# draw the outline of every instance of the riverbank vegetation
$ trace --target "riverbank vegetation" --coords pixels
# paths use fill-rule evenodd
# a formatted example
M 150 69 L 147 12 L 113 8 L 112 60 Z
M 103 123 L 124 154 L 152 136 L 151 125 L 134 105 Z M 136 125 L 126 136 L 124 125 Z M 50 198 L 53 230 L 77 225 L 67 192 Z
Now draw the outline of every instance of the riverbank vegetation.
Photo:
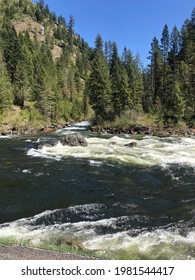
M 149 53 L 149 66 L 143 68 L 139 55 L 135 55 L 125 47 L 122 54 L 118 53 L 117 43 L 109 41 L 104 42 L 100 34 L 96 36 L 94 50 L 74 31 L 75 19 L 71 15 L 68 20 L 51 12 L 48 6 L 41 0 L 34 4 L 29 0 L 0 0 L 0 117 L 1 126 L 10 126 L 12 130 L 24 125 L 38 129 L 46 124 L 61 123 L 86 119 L 91 120 L 96 124 L 103 126 L 127 127 L 133 123 L 149 126 L 157 125 L 163 126 L 195 127 L 195 8 L 192 12 L 191 17 L 185 21 L 180 31 L 176 26 L 170 31 L 166 23 L 162 31 L 162 36 L 159 40 L 154 36 Z M 19 114 L 13 114 L 11 120 L 9 120 L 14 108 L 19 108 Z
M 53 240 L 53 243 L 49 242 L 42 242 L 38 244 L 34 244 L 30 241 L 21 239 L 22 240 L 17 240 L 11 237 L 4 237 L 6 238 L 1 237 L 0 240 L 0 247 L 2 246 L 11 247 L 9 248 L 20 247 L 25 248 L 40 249 L 47 250 L 49 255 L 49 252 L 55 252 L 73 254 L 73 255 L 82 256 L 88 258 L 93 258 L 93 259 L 102 257 L 101 256 L 101 255 L 102 254 L 98 255 L 98 252 L 88 250 L 83 248 L 78 244 L 75 242 L 71 243 L 57 244 L 55 240 Z

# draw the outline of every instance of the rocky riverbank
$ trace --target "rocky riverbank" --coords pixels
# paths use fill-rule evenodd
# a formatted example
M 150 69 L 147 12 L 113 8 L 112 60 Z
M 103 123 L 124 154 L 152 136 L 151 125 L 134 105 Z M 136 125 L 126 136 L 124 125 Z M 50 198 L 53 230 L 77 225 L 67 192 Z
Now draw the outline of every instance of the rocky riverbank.
M 140 135 L 147 135 L 163 137 L 176 136 L 194 136 L 195 134 L 195 128 L 184 128 L 186 129 L 175 127 L 160 127 L 154 126 L 148 127 L 140 125 L 132 125 L 128 127 L 130 128 L 118 128 L 99 126 L 95 126 L 91 128 L 92 132 L 104 133 L 113 134 L 121 134 Z
M 26 124 L 18 126 L 10 126 L 9 124 L 5 124 L 0 127 L 0 135 L 4 136 L 15 135 L 31 135 L 41 133 L 50 133 L 63 128 L 67 127 L 68 124 L 67 123 L 63 124 L 59 124 L 53 123 L 54 124 L 50 124 L 43 126 L 44 125 L 40 125 L 36 127 L 32 126 L 32 127 L 28 124 Z
M 33 109 L 27 108 L 29 109 L 22 109 L 18 106 L 13 106 L 2 119 L 0 117 L 0 135 L 4 136 L 13 135 L 31 135 L 41 133 L 50 133 L 58 129 L 61 129 L 66 127 L 66 126 L 70 124 L 66 122 L 56 123 L 58 122 L 54 123 L 47 122 L 39 117 L 38 115 L 36 118 L 36 114 L 32 119 L 31 112 Z
M 137 124 L 129 125 L 129 128 L 124 128 L 108 127 L 101 125 L 92 126 L 91 129 L 92 132 L 96 132 L 102 134 L 108 133 L 109 134 L 119 134 L 140 135 L 147 135 L 163 137 L 176 136 L 195 136 L 195 128 L 182 128 L 175 126 L 176 127 L 156 126 L 155 125 L 149 126 L 145 126 Z M 72 122 L 57 123 L 45 124 L 38 124 L 35 126 L 31 126 L 30 123 L 23 122 L 14 126 L 7 123 L 3 123 L 0 127 L 0 135 L 4 136 L 15 135 L 31 135 L 43 133 L 44 134 L 48 134 L 53 132 L 57 130 L 65 128 L 74 123 Z

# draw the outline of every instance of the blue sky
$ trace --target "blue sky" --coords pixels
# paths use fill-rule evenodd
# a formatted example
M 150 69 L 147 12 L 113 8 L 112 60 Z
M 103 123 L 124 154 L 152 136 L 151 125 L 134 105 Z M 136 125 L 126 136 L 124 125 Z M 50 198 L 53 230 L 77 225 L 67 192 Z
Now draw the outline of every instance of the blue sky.
M 98 33 L 101 35 L 104 41 L 116 41 L 118 46 L 120 54 L 125 46 L 133 52 L 133 54 L 139 53 L 144 65 L 148 63 L 147 57 L 153 37 L 155 36 L 160 40 L 163 28 L 166 23 L 169 27 L 169 31 L 171 31 L 175 24 L 179 30 L 186 19 L 191 17 L 192 10 L 195 6 L 195 0 L 111 0 L 45 0 L 45 4 L 48 4 L 51 11 L 55 11 L 57 15 L 63 15 L 68 23 L 69 15 L 72 15 L 75 19 L 75 31 L 83 37 L 88 44 L 93 47 L 95 38 Z M 38 2 L 34 0 L 33 2 Z

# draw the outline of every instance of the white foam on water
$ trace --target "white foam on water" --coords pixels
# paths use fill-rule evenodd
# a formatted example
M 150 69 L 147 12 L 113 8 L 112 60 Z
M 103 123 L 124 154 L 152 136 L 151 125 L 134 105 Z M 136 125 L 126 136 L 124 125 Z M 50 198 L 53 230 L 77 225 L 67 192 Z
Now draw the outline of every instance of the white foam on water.
M 100 166 L 104 163 L 101 161 L 93 160 L 89 160 L 90 167 L 91 166 Z
M 53 147 L 42 147 L 44 148 L 39 150 L 32 149 L 28 151 L 28 155 L 33 156 L 46 157 L 59 159 L 68 157 L 89 159 L 89 163 L 92 165 L 99 165 L 102 160 L 108 160 L 120 162 L 120 163 L 135 164 L 143 166 L 159 166 L 166 167 L 171 164 L 187 165 L 195 168 L 195 138 L 175 138 L 171 137 L 167 138 L 149 137 L 145 137 L 141 140 L 137 140 L 115 136 L 109 139 L 94 137 L 90 137 L 86 139 L 88 143 L 88 147 L 74 147 L 64 146 L 60 143 Z M 138 145 L 132 148 L 125 146 L 131 142 L 134 142 Z
M 66 134 L 70 134 L 71 132 L 74 133 L 76 131 L 84 131 L 88 130 L 88 129 L 91 125 L 91 123 L 87 121 L 82 121 L 84 122 L 73 123 L 75 124 L 70 125 L 67 127 L 56 131 L 56 133 L 64 135 Z
M 36 157 L 48 158 L 52 159 L 57 160 L 59 161 L 62 157 L 62 156 L 54 154 L 54 152 L 52 155 L 52 152 L 47 150 L 50 148 L 44 147 L 42 150 L 38 149 L 39 150 L 32 148 L 27 151 L 27 155 L 29 156 Z
M 170 229 L 157 229 L 150 232 L 142 229 L 139 233 L 137 229 L 132 236 L 132 231 L 124 231 L 111 234 L 102 234 L 99 229 L 110 228 L 117 229 L 117 223 L 128 221 L 128 217 L 124 216 L 93 221 L 82 221 L 73 223 L 69 222 L 63 223 L 54 220 L 51 224 L 47 223 L 41 223 L 41 220 L 50 221 L 52 217 L 55 219 L 55 215 L 59 216 L 66 209 L 57 209 L 52 211 L 48 210 L 33 217 L 21 219 L 10 223 L 6 223 L 0 226 L 0 238 L 11 237 L 18 241 L 23 240 L 29 241 L 33 244 L 37 245 L 42 242 L 53 242 L 56 240 L 60 240 L 66 242 L 66 240 L 77 240 L 85 249 L 95 251 L 106 256 L 117 256 L 121 252 L 128 257 L 142 258 L 143 256 L 147 258 L 156 259 L 163 257 L 167 259 L 191 259 L 195 258 L 195 233 L 192 229 L 184 235 L 181 235 L 177 227 L 170 226 Z M 80 214 L 82 211 L 86 214 L 90 214 L 92 209 L 93 213 L 97 212 L 105 205 L 99 204 L 87 204 L 70 207 L 65 211 L 75 214 Z
M 106 255 L 117 255 L 123 252 L 123 255 L 139 258 L 144 256 L 149 259 L 161 259 L 162 257 L 166 259 L 195 259 L 195 232 L 192 231 L 187 234 L 187 236 L 183 236 L 178 233 L 176 228 L 176 231 L 160 230 L 156 230 L 152 232 L 145 232 L 141 233 L 135 237 L 130 236 L 128 232 L 120 232 L 120 233 L 104 235 L 95 237 L 84 242 L 83 245 L 86 249 L 94 251 L 99 251 Z
M 70 212 L 75 213 L 73 214 L 78 214 L 82 212 L 84 212 L 86 214 L 91 214 L 92 210 L 94 214 L 94 212 L 99 212 L 99 210 L 105 207 L 103 204 L 97 203 L 93 203 L 95 204 L 87 204 L 72 206 L 68 207 L 67 211 Z
M 10 135 L 5 135 L 4 137 L 4 135 L 0 135 L 0 139 L 9 139 L 14 137 Z
M 82 221 L 73 223 L 69 222 L 65 223 L 62 223 L 55 221 L 48 225 L 40 224 L 36 223 L 42 218 L 45 220 L 49 219 L 53 215 L 61 209 L 51 211 L 47 210 L 40 214 L 30 218 L 22 219 L 9 223 L 1 224 L 0 231 L 0 238 L 7 238 L 5 237 L 13 238 L 17 240 L 26 240 L 31 242 L 34 244 L 39 244 L 40 242 L 44 242 L 50 239 L 51 237 L 57 239 L 62 237 L 66 240 L 66 237 L 78 238 L 81 240 L 85 240 L 89 239 L 93 236 L 96 236 L 96 229 L 99 227 L 108 227 L 116 228 L 116 224 L 118 220 L 123 218 L 116 218 L 104 219 L 96 221 Z M 88 211 L 92 208 L 88 205 L 84 205 L 82 209 Z M 81 211 L 81 208 L 73 209 L 69 208 L 69 211 L 74 211 L 74 215 L 76 211 Z M 97 207 L 96 211 L 98 211 L 98 205 L 93 205 L 93 207 Z
M 26 169 L 22 170 L 23 173 L 27 173 L 28 174 L 32 173 L 31 169 Z
M 0 225 L 0 238 L 10 237 L 19 241 L 26 240 L 36 245 L 43 242 L 47 242 L 51 243 L 59 240 L 66 243 L 67 240 L 77 240 L 82 247 L 88 250 L 96 251 L 105 256 L 111 257 L 120 255 L 121 250 L 127 257 L 143 258 L 142 257 L 159 259 L 163 258 L 170 259 L 191 259 L 195 258 L 195 234 L 194 227 L 188 230 L 181 234 L 181 229 L 177 225 L 171 224 L 165 228 L 154 229 L 150 232 L 143 228 L 141 229 L 121 230 L 120 224 L 132 223 L 130 217 L 124 216 L 104 218 L 104 214 L 106 205 L 98 203 L 88 204 L 71 206 L 66 209 L 47 210 L 39 214 L 32 217 L 20 219 L 12 222 Z M 74 222 L 69 221 L 69 217 L 79 217 L 80 221 Z M 117 233 L 108 234 L 111 230 Z M 82 217 L 85 219 L 82 222 Z
M 38 172 L 33 175 L 36 177 L 38 177 L 44 175 L 44 173 L 42 172 Z

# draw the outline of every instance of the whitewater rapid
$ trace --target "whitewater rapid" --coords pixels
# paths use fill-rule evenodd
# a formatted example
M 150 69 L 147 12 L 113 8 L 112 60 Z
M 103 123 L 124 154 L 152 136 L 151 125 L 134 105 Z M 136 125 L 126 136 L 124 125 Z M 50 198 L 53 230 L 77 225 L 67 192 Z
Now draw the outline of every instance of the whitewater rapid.
M 91 204 L 89 205 L 79 205 L 66 209 L 47 210 L 35 216 L 15 221 L 11 223 L 6 223 L 0 227 L 0 239 L 10 237 L 17 242 L 26 241 L 31 242 L 35 247 L 45 243 L 59 245 L 68 244 L 78 244 L 83 249 L 95 252 L 99 257 L 116 258 L 122 257 L 133 259 L 195 259 L 195 232 L 193 228 L 185 233 L 185 225 L 179 225 L 170 224 L 166 226 L 154 229 L 150 231 L 146 228 L 141 228 L 124 230 L 122 224 L 131 223 L 132 217 L 124 216 L 108 218 L 104 218 L 99 216 L 105 206 L 100 204 Z M 71 215 L 75 216 L 83 214 L 83 221 L 73 222 L 68 221 Z M 137 216 L 136 219 L 144 219 L 144 217 Z M 114 233 L 108 233 L 110 231 L 117 231 Z M 96 220 L 96 214 L 100 218 Z M 104 231 L 108 232 L 103 234 Z
M 0 240 L 10 239 L 17 243 L 28 242 L 36 246 L 41 246 L 46 243 L 56 245 L 60 248 L 68 244 L 77 245 L 84 250 L 92 251 L 99 257 L 121 259 L 195 259 L 195 137 L 170 137 L 164 138 L 149 136 L 136 138 L 129 135 L 99 135 L 84 131 L 85 123 L 81 127 L 76 125 L 70 129 L 65 129 L 48 136 L 8 139 L 1 138 L 2 153 L 1 172 L 3 185 L 0 190 L 1 211 Z M 61 136 L 74 132 L 79 129 L 88 143 L 87 147 L 75 147 L 63 146 L 60 141 Z M 58 140 L 55 146 L 38 148 L 40 144 L 50 142 L 53 138 Z M 126 145 L 133 142 L 137 144 L 133 148 Z
M 62 158 L 66 158 L 70 157 L 90 160 L 92 164 L 101 164 L 102 161 L 116 161 L 125 164 L 134 164 L 142 166 L 160 166 L 165 167 L 171 164 L 178 164 L 184 166 L 186 165 L 195 168 L 195 138 L 177 138 L 171 137 L 167 138 L 151 137 L 145 137 L 139 140 L 134 139 L 128 136 L 124 137 L 113 136 L 109 138 L 91 137 L 87 137 L 88 147 L 74 147 L 64 146 L 59 142 L 55 147 L 44 147 L 41 149 L 30 149 L 27 154 L 30 156 L 39 157 L 44 157 L 53 158 L 59 160 Z M 132 142 L 136 142 L 136 147 L 131 147 L 124 146 Z

